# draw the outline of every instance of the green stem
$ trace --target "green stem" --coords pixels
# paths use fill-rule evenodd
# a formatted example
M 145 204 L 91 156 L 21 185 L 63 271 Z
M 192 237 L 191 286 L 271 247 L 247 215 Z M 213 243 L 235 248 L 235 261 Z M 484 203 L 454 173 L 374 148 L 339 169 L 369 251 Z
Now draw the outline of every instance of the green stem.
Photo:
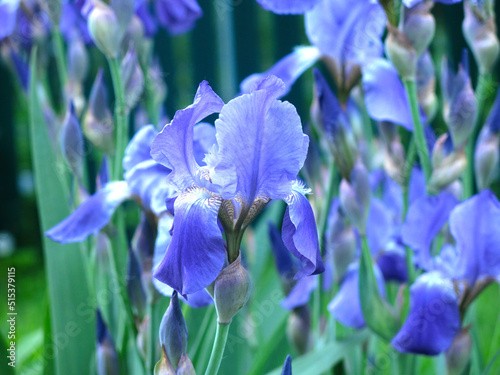
M 466 199 L 473 195 L 475 186 L 474 185 L 474 153 L 475 145 L 478 133 L 481 127 L 484 122 L 485 116 L 484 110 L 488 92 L 488 85 L 491 75 L 489 74 L 480 74 L 476 88 L 477 112 L 475 124 L 467 143 L 465 149 L 467 160 L 467 169 L 464 178 L 464 198 Z
M 426 142 L 423 128 L 420 117 L 416 85 L 414 80 L 405 79 L 403 82 L 408 96 L 414 128 L 414 134 L 416 146 L 419 157 L 426 180 L 427 184 L 429 180 L 432 172 L 428 149 Z
M 61 86 L 61 91 L 64 104 L 66 99 L 66 89 L 68 81 L 64 47 L 62 36 L 60 31 L 57 27 L 53 32 L 53 39 L 56 62 L 58 72 Z
M 228 335 L 230 324 L 225 324 L 217 323 L 217 327 L 215 339 L 212 350 L 208 366 L 206 370 L 205 375 L 217 375 L 222 359 Z
M 113 180 L 120 180 L 122 172 L 122 160 L 127 141 L 127 131 L 128 127 L 125 104 L 125 94 L 124 87 L 120 73 L 120 66 L 119 61 L 116 57 L 108 59 L 112 80 L 115 97 L 115 115 L 116 137 L 116 142 L 115 159 L 113 171 Z

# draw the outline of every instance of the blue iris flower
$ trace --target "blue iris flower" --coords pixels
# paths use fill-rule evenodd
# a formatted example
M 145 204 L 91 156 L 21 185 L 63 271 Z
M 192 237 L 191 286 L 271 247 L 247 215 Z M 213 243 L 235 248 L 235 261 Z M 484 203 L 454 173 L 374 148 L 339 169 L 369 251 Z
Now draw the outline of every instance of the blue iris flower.
M 286 56 L 266 72 L 249 76 L 241 83 L 241 92 L 248 92 L 254 83 L 270 74 L 277 76 L 285 82 L 287 88 L 282 95 L 286 94 L 299 76 L 321 58 L 325 61 L 339 87 L 352 85 L 356 83 L 360 73 L 359 68 L 373 59 L 382 56 L 383 47 L 381 39 L 386 23 L 386 17 L 383 9 L 378 2 L 370 0 L 354 0 L 350 1 L 338 0 L 322 0 L 310 10 L 305 13 L 305 25 L 307 35 L 313 46 L 297 47 L 294 52 Z M 275 1 L 262 1 L 263 4 L 271 4 L 286 3 Z M 292 5 L 299 2 L 285 2 Z
M 490 190 L 486 189 L 471 198 L 459 204 L 451 194 L 443 192 L 437 196 L 425 196 L 418 199 L 411 205 L 402 230 L 403 240 L 417 252 L 418 264 L 428 272 L 418 277 L 410 289 L 410 309 L 409 314 L 403 326 L 391 343 L 398 351 L 430 355 L 436 355 L 447 349 L 455 336 L 460 330 L 460 316 L 472 301 L 489 282 L 499 281 L 500 269 L 500 232 L 495 228 L 500 219 L 500 203 Z M 446 243 L 437 256 L 432 256 L 431 243 L 445 223 L 449 223 L 449 229 L 456 243 Z
M 272 199 L 283 199 L 288 205 L 283 222 L 282 233 L 283 241 L 288 249 L 306 265 L 295 274 L 297 278 L 322 272 L 324 268 L 319 250 L 317 230 L 312 209 L 306 197 L 308 190 L 295 179 L 305 160 L 309 139 L 302 131 L 300 119 L 293 104 L 276 100 L 285 92 L 285 84 L 275 76 L 270 76 L 255 85 L 251 93 L 242 95 L 225 104 L 212 90 L 207 82 L 201 82 L 193 104 L 177 112 L 171 122 L 158 135 L 151 146 L 151 154 L 158 163 L 173 170 L 166 179 L 178 191 L 175 200 L 170 200 L 167 204 L 174 213 L 173 236 L 164 259 L 154 276 L 183 294 L 194 293 L 210 285 L 226 263 L 226 246 L 230 257 L 239 251 L 239 245 L 244 231 L 254 217 Z M 199 166 L 193 153 L 193 129 L 196 123 L 214 113 L 221 113 L 215 122 L 216 142 L 204 159 L 207 165 Z M 219 221 L 224 229 L 225 242 L 219 225 Z

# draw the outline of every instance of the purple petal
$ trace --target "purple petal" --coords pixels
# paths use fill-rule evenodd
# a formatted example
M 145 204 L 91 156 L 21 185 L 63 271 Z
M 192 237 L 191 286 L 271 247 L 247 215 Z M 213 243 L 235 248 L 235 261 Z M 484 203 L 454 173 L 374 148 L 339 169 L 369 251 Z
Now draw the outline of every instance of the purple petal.
M 159 163 L 173 170 L 168 178 L 177 186 L 177 188 L 181 191 L 194 185 L 195 180 L 195 176 L 199 168 L 195 160 L 193 152 L 193 131 L 194 125 L 210 114 L 219 112 L 224 104 L 222 100 L 216 95 L 206 81 L 202 81 L 198 89 L 193 104 L 182 110 L 177 111 L 172 121 L 163 128 L 151 145 L 151 156 Z
M 442 248 L 440 252 L 434 259 L 434 270 L 438 271 L 448 278 L 453 279 L 457 275 L 458 263 L 458 255 L 457 250 L 455 246 L 449 244 L 445 244 Z
M 70 101 L 63 126 L 61 137 L 62 152 L 72 172 L 77 178 L 81 177 L 84 158 L 84 142 L 81 128 L 73 103 Z
M 418 254 L 418 260 L 419 266 L 427 270 L 432 269 L 432 264 L 431 251 L 430 247 L 433 239 L 438 234 L 442 227 L 448 220 L 450 213 L 457 203 L 457 200 L 451 193 L 443 192 L 437 196 L 427 196 L 417 199 L 414 203 L 410 205 L 405 222 L 402 227 L 402 238 L 404 243 L 413 248 Z
M 384 59 L 377 59 L 363 68 L 363 85 L 365 96 L 365 102 L 367 110 L 371 118 L 378 121 L 388 121 L 396 123 L 404 127 L 410 131 L 413 131 L 413 125 L 407 94 L 395 68 L 390 62 Z
M 411 204 L 418 199 L 422 197 L 426 196 L 425 176 L 422 170 L 418 168 L 414 167 L 411 173 L 409 185 L 409 203 Z
M 17 11 L 19 6 L 20 0 L 7 0 L 0 3 L 0 40 L 12 34 L 15 28 L 16 24 Z
M 403 246 L 395 242 L 391 242 L 386 248 L 386 249 L 379 254 L 376 261 L 383 275 L 385 281 L 394 281 L 402 283 L 408 281 L 408 276 L 406 260 L 405 250 Z
M 341 285 L 339 291 L 332 301 L 328 304 L 328 309 L 335 319 L 344 325 L 355 329 L 363 328 L 366 324 L 363 316 L 359 297 L 358 276 L 358 264 L 352 264 L 349 268 Z M 375 264 L 374 266 L 374 270 L 378 285 L 380 294 L 385 297 L 385 284 L 381 272 Z
M 170 233 L 173 225 L 173 217 L 168 214 L 161 214 L 158 224 L 158 232 L 155 244 L 152 272 L 154 274 L 160 265 L 163 259 L 172 238 Z M 200 308 L 212 304 L 213 300 L 206 290 L 203 289 L 187 296 L 187 298 L 180 296 L 180 298 L 186 302 L 190 306 L 194 308 Z M 165 296 L 171 297 L 173 289 L 153 276 L 153 283 L 157 290 Z
M 154 2 L 155 8 L 155 13 L 160 23 L 163 27 L 167 28 L 170 33 L 175 34 L 183 33 L 191 29 L 194 25 L 197 19 L 204 15 L 196 0 L 157 0 Z
M 370 204 L 366 229 L 366 233 L 371 254 L 376 255 L 379 251 L 383 250 L 389 241 L 394 231 L 394 227 L 390 210 L 385 206 L 383 202 L 376 198 L 372 197 Z
M 144 33 L 146 37 L 152 38 L 156 33 L 158 28 L 157 23 L 155 19 L 151 13 L 149 9 L 149 1 L 140 1 L 138 5 L 136 1 L 135 12 L 141 21 L 144 28 Z
M 276 100 L 284 91 L 285 87 L 282 81 L 271 75 L 255 86 L 255 91 L 250 94 L 245 94 L 232 100 L 225 105 L 215 123 L 219 148 L 218 155 L 218 163 L 215 167 L 213 181 L 222 186 L 223 199 L 241 198 L 248 209 L 259 195 L 273 199 L 283 199 L 290 193 L 293 181 L 303 165 L 307 153 L 308 137 L 303 134 L 300 118 L 293 104 Z
M 382 55 L 383 46 L 381 40 L 386 22 L 386 17 L 382 7 L 376 2 L 368 0 L 352 0 L 348 2 L 341 0 L 332 0 L 321 2 L 305 15 L 306 31 L 309 39 L 323 54 L 328 56 L 341 65 L 351 63 L 363 66 L 369 61 Z
M 271 243 L 271 248 L 273 252 L 276 267 L 281 277 L 286 280 L 293 279 L 293 275 L 296 273 L 297 269 L 294 259 L 282 240 L 281 235 L 277 227 L 270 221 L 268 225 L 269 231 L 269 235 Z
M 411 8 L 417 4 L 423 1 L 424 0 L 402 0 L 403 3 L 406 7 Z M 451 4 L 455 4 L 460 2 L 463 0 L 434 0 L 441 3 L 450 5 Z
M 55 241 L 63 243 L 82 241 L 91 234 L 97 234 L 110 220 L 117 207 L 125 200 L 131 197 L 131 192 L 125 181 L 116 181 L 108 184 L 84 202 L 67 218 L 46 232 L 46 235 Z
M 128 171 L 138 164 L 142 162 L 152 160 L 150 153 L 151 145 L 158 133 L 153 125 L 148 125 L 141 127 L 130 141 L 125 151 L 125 154 L 123 160 L 123 170 Z
M 292 359 L 290 355 L 287 355 L 287 356 L 284 363 L 281 375 L 292 375 L 292 364 L 291 366 Z
M 498 277 L 500 274 L 500 233 L 499 229 L 500 217 L 500 203 L 493 193 L 489 189 L 485 189 L 478 194 L 458 205 L 452 212 L 450 216 L 450 229 L 452 234 L 456 241 L 458 256 L 458 261 L 456 273 L 456 278 L 468 280 L 469 285 L 473 285 L 477 280 L 483 277 Z
M 222 199 L 218 196 L 202 188 L 192 188 L 179 195 L 175 201 L 175 211 L 173 235 L 164 258 L 154 275 L 160 281 L 170 286 L 184 295 L 196 292 L 206 287 L 215 280 L 223 266 L 225 258 L 224 240 L 217 223 L 218 212 Z
M 194 139 L 193 150 L 196 163 L 200 166 L 206 165 L 204 160 L 205 156 L 211 149 L 216 143 L 216 132 L 215 127 L 207 123 L 200 123 L 194 127 Z
M 304 277 L 297 282 L 288 295 L 282 302 L 281 304 L 284 309 L 290 310 L 307 304 L 310 298 L 311 293 L 317 288 L 318 282 L 318 278 L 314 276 L 308 276 Z
M 258 3 L 265 9 L 273 12 L 277 14 L 302 14 L 312 9 L 320 0 L 257 0 Z
M 250 93 L 255 83 L 260 81 L 268 76 L 273 75 L 281 79 L 285 84 L 285 90 L 280 96 L 284 96 L 290 91 L 291 87 L 299 77 L 319 59 L 321 54 L 317 48 L 308 46 L 309 47 L 297 47 L 294 51 L 277 62 L 275 65 L 265 72 L 250 75 L 242 81 L 240 88 L 243 93 Z
M 448 279 L 444 278 L 437 272 L 433 272 L 420 275 L 410 289 L 410 310 L 407 318 L 401 329 L 391 342 L 394 347 L 400 352 L 430 355 L 436 355 L 447 349 L 460 329 L 460 315 L 457 298 L 452 282 Z
M 301 184 L 295 183 L 290 194 L 285 200 L 288 205 L 283 219 L 282 234 L 283 242 L 291 253 L 306 265 L 294 275 L 296 279 L 306 276 L 318 274 L 323 272 L 325 268 L 321 257 L 321 253 L 319 248 L 318 235 L 313 211 L 310 204 L 305 195 L 307 191 Z

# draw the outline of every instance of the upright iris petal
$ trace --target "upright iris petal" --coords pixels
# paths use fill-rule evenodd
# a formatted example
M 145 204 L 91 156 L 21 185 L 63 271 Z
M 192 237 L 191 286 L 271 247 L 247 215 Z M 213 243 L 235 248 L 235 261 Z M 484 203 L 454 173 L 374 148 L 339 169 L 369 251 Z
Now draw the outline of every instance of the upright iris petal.
M 281 79 L 287 87 L 281 96 L 286 95 L 290 90 L 294 82 L 321 57 L 320 51 L 315 47 L 308 46 L 306 47 L 298 47 L 291 53 L 280 60 L 272 67 L 264 73 L 260 73 L 252 74 L 242 81 L 240 88 L 243 93 L 247 93 L 251 92 L 254 85 L 269 75 L 274 75 Z
M 490 190 L 486 189 L 477 195 L 458 205 L 452 212 L 450 216 L 450 229 L 452 234 L 456 241 L 458 256 L 458 262 L 455 277 L 460 279 L 464 279 L 468 281 L 469 285 L 473 285 L 476 281 L 482 277 L 498 277 L 500 274 L 500 232 L 498 228 L 500 221 L 500 202 Z
M 454 290 L 453 284 L 450 280 L 443 277 L 437 272 L 432 272 L 421 275 L 410 288 L 410 310 L 407 318 L 401 329 L 392 341 L 392 345 L 400 352 L 430 355 L 436 355 L 447 349 L 460 329 L 460 315 L 457 297 Z
M 339 0 L 326 0 L 321 2 L 309 12 L 305 16 L 307 34 L 312 44 L 319 48 L 322 54 L 331 58 L 339 65 L 354 64 L 362 66 L 372 59 L 381 56 L 383 48 L 381 38 L 386 22 L 386 18 L 383 9 L 378 2 L 367 0 L 353 0 L 349 1 Z
M 223 267 L 225 256 L 225 251 L 223 238 L 217 222 L 218 213 L 222 200 L 219 196 L 203 188 L 195 187 L 187 190 L 180 194 L 175 201 L 174 229 L 171 241 L 164 258 L 154 275 L 159 280 L 169 285 L 184 295 L 196 292 L 204 288 L 213 282 Z
M 437 196 L 427 196 L 417 199 L 410 207 L 405 222 L 402 228 L 402 237 L 404 242 L 418 252 L 418 261 L 420 266 L 425 269 L 432 269 L 432 259 L 430 251 L 430 246 L 433 239 L 438 234 L 442 227 L 448 220 L 450 213 L 457 203 L 456 198 L 448 192 L 443 192 Z
M 195 159 L 193 151 L 193 131 L 194 125 L 212 113 L 219 112 L 224 104 L 222 100 L 216 95 L 206 81 L 202 81 L 198 89 L 193 104 L 182 110 L 177 111 L 172 120 L 158 135 L 151 146 L 151 156 L 159 163 L 167 167 L 173 169 L 168 179 L 181 191 L 196 184 L 196 177 L 199 167 Z
M 325 270 L 320 251 L 319 246 L 317 230 L 313 212 L 309 202 L 306 197 L 307 190 L 299 183 L 295 183 L 291 193 L 285 200 L 288 205 L 283 221 L 282 234 L 283 241 L 288 249 L 290 251 L 306 265 L 294 275 L 296 279 L 309 275 L 319 274 Z
M 12 34 L 15 28 L 16 24 L 16 16 L 20 1 L 18 0 L 7 0 L 0 3 L 0 21 L 1 19 L 0 28 L 0 40 Z
M 247 210 L 259 196 L 274 199 L 282 199 L 288 196 L 292 188 L 292 184 L 303 164 L 306 156 L 309 138 L 302 132 L 301 122 L 294 105 L 276 100 L 285 90 L 285 84 L 275 76 L 269 76 L 258 84 L 253 92 L 236 98 L 225 105 L 215 123 L 219 148 L 218 155 L 218 163 L 214 168 L 213 182 L 222 186 L 223 199 L 239 198 Z
M 154 2 L 155 8 L 155 13 L 161 25 L 167 29 L 173 34 L 178 34 L 183 33 L 191 29 L 194 25 L 197 19 L 201 17 L 203 13 L 196 0 L 157 0 Z

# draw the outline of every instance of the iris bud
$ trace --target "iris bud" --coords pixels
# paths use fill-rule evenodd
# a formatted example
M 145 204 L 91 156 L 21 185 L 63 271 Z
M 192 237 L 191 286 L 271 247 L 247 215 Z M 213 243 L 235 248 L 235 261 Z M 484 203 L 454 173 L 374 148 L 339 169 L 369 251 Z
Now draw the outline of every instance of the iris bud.
M 76 36 L 71 39 L 69 46 L 67 54 L 68 64 L 68 77 L 71 83 L 81 83 L 86 77 L 89 67 L 89 61 L 86 48 L 81 38 Z
M 194 367 L 191 361 L 187 355 L 183 354 L 179 362 L 177 370 L 176 375 L 196 375 Z
M 427 121 L 430 122 L 436 115 L 438 107 L 438 102 L 435 91 L 436 81 L 433 61 L 428 50 L 422 54 L 417 63 L 417 73 L 416 80 L 418 96 L 418 100 L 424 111 L 427 116 Z
M 111 336 L 99 311 L 97 311 L 96 322 L 97 327 L 96 328 L 97 344 L 96 357 L 97 375 L 120 375 L 118 356 Z
M 385 50 L 387 55 L 403 80 L 411 80 L 415 79 L 417 67 L 417 53 L 410 40 L 405 34 L 395 27 L 389 24 L 387 24 L 388 30 L 389 33 L 385 41 Z
M 429 181 L 429 190 L 435 193 L 439 192 L 456 180 L 462 175 L 466 168 L 467 164 L 467 160 L 463 150 L 454 150 L 452 141 L 450 136 L 446 133 L 439 137 L 434 146 L 432 157 L 432 161 L 433 169 L 431 177 Z
M 396 182 L 401 185 L 404 183 L 406 176 L 405 175 L 407 162 L 405 158 L 405 152 L 403 146 L 398 137 L 386 148 L 384 160 L 384 169 L 389 176 Z
M 83 122 L 83 132 L 90 142 L 102 151 L 107 152 L 111 152 L 113 148 L 113 137 L 114 127 L 111 112 L 108 106 L 108 96 L 106 87 L 103 76 L 103 71 L 100 69 L 93 84 L 90 95 L 88 109 Z
M 108 58 L 114 58 L 118 57 L 122 35 L 121 29 L 116 16 L 112 9 L 104 3 L 98 0 L 94 1 L 94 6 L 88 18 L 88 30 L 93 40 L 100 51 Z
M 182 356 L 186 354 L 187 350 L 188 331 L 182 312 L 177 293 L 174 291 L 171 298 L 169 307 L 167 309 L 161 321 L 159 332 L 159 336 L 163 354 L 174 369 L 176 369 Z
M 84 143 L 81 129 L 73 103 L 71 102 L 68 109 L 63 126 L 62 133 L 62 149 L 66 160 L 72 172 L 77 178 L 81 178 L 84 158 Z
M 226 267 L 222 269 L 220 273 L 212 285 L 207 289 L 212 296 L 215 304 L 218 317 L 218 323 L 223 324 L 230 324 L 233 318 L 241 309 L 245 304 L 250 296 L 251 284 L 249 275 L 247 271 L 241 264 L 241 253 L 237 259 Z
M 144 317 L 145 310 L 146 296 L 142 283 L 142 276 L 141 267 L 137 258 L 133 251 L 129 249 L 129 253 L 127 269 L 127 278 L 126 282 L 128 294 L 134 311 L 135 315 L 141 318 Z
M 357 163 L 351 172 L 350 181 L 342 179 L 340 186 L 340 191 L 339 195 L 341 207 L 356 228 L 357 228 L 361 235 L 366 234 L 366 224 L 369 210 L 371 195 L 370 185 L 367 171 L 361 163 Z
M 345 226 L 341 217 L 335 224 L 326 242 L 327 250 L 332 256 L 335 280 L 339 282 L 343 277 L 348 268 L 349 264 L 354 260 L 355 254 L 357 247 L 356 237 L 352 226 Z
M 477 103 L 468 73 L 468 64 L 467 53 L 465 50 L 462 62 L 459 67 L 457 74 L 453 74 L 447 63 L 444 60 L 442 75 L 442 89 L 444 97 L 444 117 L 451 134 L 455 148 L 460 149 L 466 142 L 474 127 L 477 110 Z
M 126 108 L 129 111 L 137 104 L 142 94 L 144 87 L 144 77 L 137 58 L 137 54 L 135 49 L 132 45 L 123 60 L 121 66 L 121 73 L 124 84 Z
M 305 305 L 294 309 L 290 314 L 287 323 L 287 335 L 289 342 L 291 342 L 299 354 L 304 354 L 311 348 L 312 338 L 310 331 L 310 313 L 309 306 Z
M 403 33 L 408 39 L 410 41 L 416 52 L 417 56 L 420 56 L 429 46 L 434 36 L 435 28 L 435 20 L 433 16 L 430 12 L 433 6 L 433 1 L 425 0 L 410 8 L 405 8 L 405 17 L 403 25 Z
M 450 375 L 460 375 L 463 371 L 467 365 L 470 360 L 471 355 L 472 341 L 471 337 L 469 332 L 470 326 L 464 329 L 459 333 L 455 337 L 452 342 L 450 346 L 447 350 L 445 354 L 448 373 Z
M 462 25 L 463 34 L 470 48 L 473 52 L 476 61 L 482 74 L 490 73 L 498 57 L 500 48 L 499 41 L 496 34 L 496 27 L 492 1 L 488 0 L 480 2 L 468 0 L 464 2 L 464 8 L 465 16 Z
M 485 126 L 480 133 L 476 145 L 474 160 L 475 176 L 479 190 L 487 188 L 494 179 L 496 170 L 500 159 L 499 152 L 500 143 L 499 140 L 499 133 L 491 131 L 489 127 Z

